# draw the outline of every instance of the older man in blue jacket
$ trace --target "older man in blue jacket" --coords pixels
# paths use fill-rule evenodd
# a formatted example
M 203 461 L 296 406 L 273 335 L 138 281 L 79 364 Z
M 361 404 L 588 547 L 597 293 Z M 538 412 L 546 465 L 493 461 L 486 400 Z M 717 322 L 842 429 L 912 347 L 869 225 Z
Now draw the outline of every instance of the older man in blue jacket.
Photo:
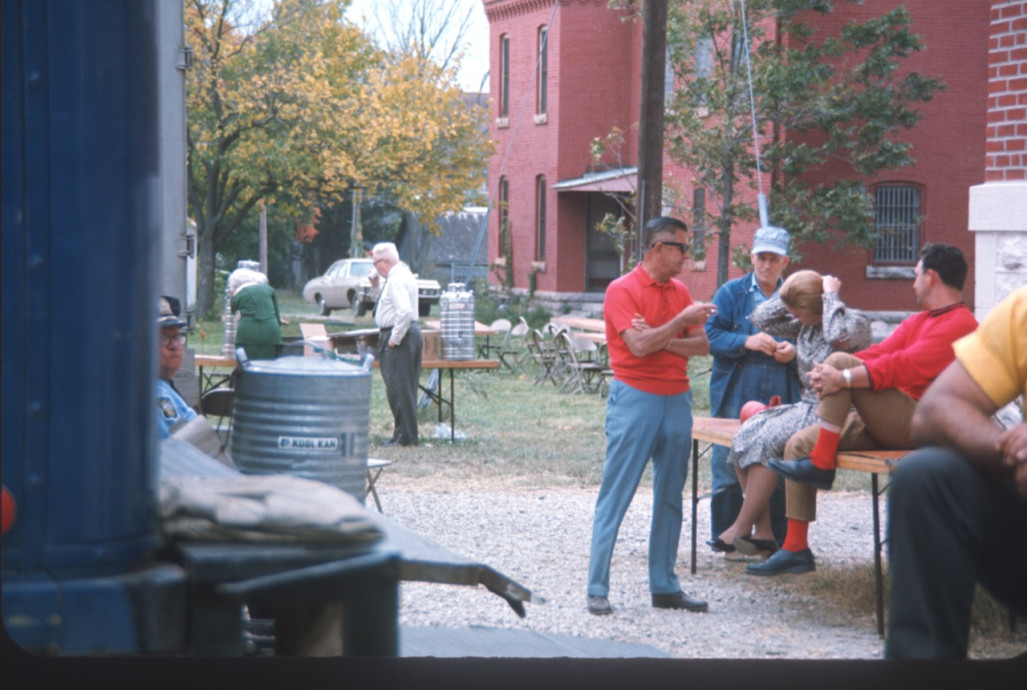
M 767 404 L 776 394 L 784 404 L 799 401 L 801 386 L 794 363 L 777 361 L 778 340 L 768 334 L 755 330 L 748 318 L 755 307 L 774 296 L 783 281 L 782 275 L 789 261 L 788 250 L 790 235 L 782 228 L 766 226 L 758 229 L 754 236 L 751 257 L 754 271 L 722 285 L 715 294 L 713 301 L 717 308 L 716 314 L 705 326 L 713 360 L 713 368 L 710 383 L 710 403 L 712 417 L 737 418 L 743 405 L 753 399 Z M 726 463 L 728 448 L 714 445 L 712 459 L 711 537 L 714 540 L 735 521 L 742 504 L 742 492 L 736 475 Z M 784 491 L 780 485 L 770 502 L 772 526 L 776 539 L 782 542 L 788 528 L 784 513 Z

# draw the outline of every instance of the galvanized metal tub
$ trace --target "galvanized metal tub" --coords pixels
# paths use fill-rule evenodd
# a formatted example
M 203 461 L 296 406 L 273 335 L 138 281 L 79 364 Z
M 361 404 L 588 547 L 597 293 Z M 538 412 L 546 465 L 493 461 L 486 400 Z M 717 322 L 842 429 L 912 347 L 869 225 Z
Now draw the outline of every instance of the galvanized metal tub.
M 370 359 L 360 366 L 341 361 L 310 357 L 287 356 L 272 360 L 246 361 L 240 352 L 243 373 L 237 383 L 230 453 L 238 468 L 248 474 L 286 473 L 328 483 L 348 492 L 363 503 L 365 488 L 371 386 Z
M 474 294 L 462 283 L 450 283 L 440 298 L 440 325 L 443 359 L 452 360 L 470 360 L 475 358 L 474 311 Z

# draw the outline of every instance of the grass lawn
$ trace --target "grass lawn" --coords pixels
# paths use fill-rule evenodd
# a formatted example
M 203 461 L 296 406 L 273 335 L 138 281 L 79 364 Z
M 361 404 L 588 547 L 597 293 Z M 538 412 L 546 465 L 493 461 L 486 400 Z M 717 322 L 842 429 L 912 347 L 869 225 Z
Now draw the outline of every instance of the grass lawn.
M 550 384 L 533 385 L 537 369 L 529 362 L 522 373 L 503 370 L 457 371 L 455 380 L 456 410 L 456 431 L 465 437 L 450 444 L 447 432 L 444 438 L 435 438 L 439 411 L 433 402 L 420 410 L 420 430 L 423 445 L 418 448 L 376 447 L 378 442 L 392 436 L 392 420 L 380 375 L 373 373 L 369 437 L 373 456 L 398 461 L 389 470 L 413 477 L 436 476 L 455 478 L 501 480 L 524 486 L 566 485 L 593 486 L 599 483 L 605 452 L 604 420 L 605 399 L 596 394 L 567 394 Z M 304 301 L 297 293 L 281 290 L 278 294 L 280 311 L 289 323 L 283 326 L 283 337 L 299 337 L 300 322 L 327 323 L 314 306 Z M 690 361 L 695 415 L 709 414 L 709 357 L 699 357 Z M 190 338 L 190 346 L 205 354 L 220 353 L 224 331 L 220 320 L 201 321 Z M 370 314 L 356 319 L 347 309 L 333 313 L 327 322 L 328 331 L 374 327 Z M 869 490 L 869 476 L 856 473 L 840 473 L 836 486 L 844 490 Z M 709 462 L 700 462 L 700 492 L 709 491 Z M 422 383 L 427 383 L 431 371 L 422 372 Z M 443 420 L 448 426 L 449 408 L 443 410 Z M 448 375 L 442 375 L 442 383 L 448 387 Z M 648 472 L 643 482 L 651 481 Z

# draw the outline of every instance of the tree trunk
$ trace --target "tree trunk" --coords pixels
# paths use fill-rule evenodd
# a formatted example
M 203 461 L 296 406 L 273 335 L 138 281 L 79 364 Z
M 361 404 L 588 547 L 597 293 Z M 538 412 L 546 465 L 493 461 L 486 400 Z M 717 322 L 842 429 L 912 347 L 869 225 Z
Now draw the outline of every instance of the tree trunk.
M 731 236 L 731 229 L 733 218 L 730 208 L 733 201 L 733 165 L 728 164 L 722 171 L 722 210 L 717 220 L 718 232 L 718 249 L 717 284 L 718 288 L 727 281 L 730 262 Z
M 420 274 L 424 269 L 427 257 L 427 246 L 424 241 L 424 236 L 428 231 L 426 225 L 420 223 L 418 216 L 410 211 L 403 211 L 401 224 L 395 242 L 403 260 L 407 263 L 413 273 Z
M 213 229 L 205 224 L 204 226 L 197 225 L 197 272 L 196 276 L 197 284 L 197 297 L 196 312 L 199 319 L 209 315 L 214 315 L 215 309 L 221 307 L 220 303 L 215 307 L 214 293 L 215 279 L 215 253 L 213 243 Z

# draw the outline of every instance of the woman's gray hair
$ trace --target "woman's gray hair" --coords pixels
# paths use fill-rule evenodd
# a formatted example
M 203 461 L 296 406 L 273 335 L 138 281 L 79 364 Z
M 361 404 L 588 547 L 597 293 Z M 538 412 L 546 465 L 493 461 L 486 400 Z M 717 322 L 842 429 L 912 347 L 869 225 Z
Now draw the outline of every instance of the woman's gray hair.
M 262 272 L 246 268 L 238 268 L 229 275 L 227 283 L 229 294 L 233 295 L 244 286 L 251 284 L 269 284 L 267 276 Z

